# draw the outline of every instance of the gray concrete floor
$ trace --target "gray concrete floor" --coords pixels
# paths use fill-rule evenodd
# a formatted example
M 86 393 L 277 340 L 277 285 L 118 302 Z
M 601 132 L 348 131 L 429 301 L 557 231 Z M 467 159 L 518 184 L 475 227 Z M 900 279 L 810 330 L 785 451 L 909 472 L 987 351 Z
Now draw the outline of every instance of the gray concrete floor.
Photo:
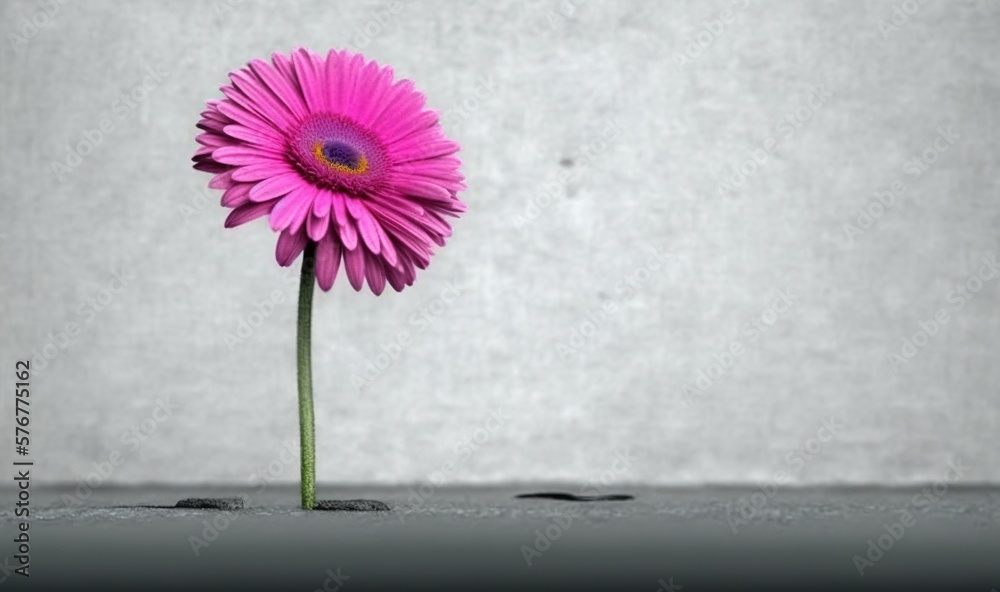
M 739 504 L 758 491 L 742 489 L 650 489 L 623 487 L 614 492 L 635 494 L 635 501 L 583 503 L 513 499 L 519 493 L 549 490 L 576 492 L 578 488 L 545 486 L 429 489 L 425 484 L 426 498 L 408 489 L 320 488 L 320 499 L 382 499 L 395 509 L 391 513 L 346 514 L 302 511 L 296 507 L 297 489 L 272 487 L 261 493 L 243 488 L 102 488 L 81 501 L 70 488 L 32 490 L 30 579 L 0 571 L 4 589 L 127 589 L 300 590 L 335 589 L 337 573 L 343 590 L 456 589 L 586 589 L 667 590 L 672 584 L 685 592 L 712 589 L 917 589 L 990 591 L 1000 587 L 1000 489 L 955 488 L 934 500 L 918 489 L 785 489 L 754 500 L 763 505 L 740 522 Z M 144 505 L 170 505 L 187 496 L 236 496 L 248 499 L 246 510 L 232 512 L 134 507 Z M 15 566 L 13 491 L 3 490 L 1 561 L 8 570 Z M 855 555 L 872 561 L 859 576 Z M 869 555 L 869 540 L 889 549 Z

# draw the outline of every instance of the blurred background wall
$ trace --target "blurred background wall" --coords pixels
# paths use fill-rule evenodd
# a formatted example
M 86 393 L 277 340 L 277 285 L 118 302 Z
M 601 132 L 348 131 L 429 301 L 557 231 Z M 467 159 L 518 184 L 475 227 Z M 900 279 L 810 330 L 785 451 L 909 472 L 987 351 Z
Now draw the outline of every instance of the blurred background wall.
M 37 481 L 74 482 L 119 459 L 102 483 L 153 481 L 245 483 L 255 475 L 285 483 L 298 479 L 285 448 L 297 438 L 294 354 L 296 273 L 273 262 L 274 236 L 263 221 L 229 232 L 207 176 L 190 169 L 198 113 L 234 68 L 274 50 L 352 46 L 417 81 L 463 148 L 469 213 L 412 289 L 379 297 L 354 293 L 345 281 L 315 300 L 314 353 L 320 481 L 334 483 L 555 481 L 672 484 L 777 481 L 796 483 L 907 483 L 939 479 L 957 459 L 966 482 L 1000 482 L 997 252 L 1000 210 L 995 132 L 1000 101 L 1000 6 L 989 2 L 864 2 L 444 1 L 16 1 L 0 3 L 2 26 L 0 164 L 0 350 L 5 381 L 0 431 L 12 435 L 14 362 L 33 358 L 31 448 Z M 14 447 L 4 445 L 0 459 L 8 467 Z

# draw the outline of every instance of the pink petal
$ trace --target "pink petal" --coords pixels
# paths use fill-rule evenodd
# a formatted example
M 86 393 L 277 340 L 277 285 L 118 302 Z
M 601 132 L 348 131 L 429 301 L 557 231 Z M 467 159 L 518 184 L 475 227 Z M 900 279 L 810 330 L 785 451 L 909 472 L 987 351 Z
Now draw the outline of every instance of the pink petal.
M 416 85 L 412 80 L 404 79 L 393 84 L 388 100 L 382 107 L 382 111 L 375 114 L 372 120 L 372 126 L 381 129 L 386 126 L 388 121 L 398 117 L 400 113 L 421 113 L 426 100 L 421 92 L 417 90 Z
M 354 197 L 345 194 L 344 199 L 346 204 L 347 210 L 355 220 L 359 220 L 363 216 L 364 206 L 360 200 Z
M 226 124 L 222 122 L 213 120 L 203 119 L 196 124 L 196 128 L 203 130 L 206 134 L 215 135 L 220 135 Z
M 381 252 L 381 254 L 390 266 L 395 267 L 398 261 L 397 253 L 395 247 L 380 223 L 374 222 L 379 235 L 379 241 Z
M 305 233 L 299 233 L 293 234 L 286 231 L 281 233 L 277 242 L 276 251 L 276 261 L 283 267 L 287 267 L 291 265 L 304 249 L 308 240 Z
M 430 211 L 429 211 L 417 220 L 423 227 L 428 229 L 432 234 L 436 234 L 445 237 L 452 237 L 452 229 L 440 216 Z
M 223 99 L 216 98 L 211 100 L 212 104 L 208 105 L 200 114 L 201 117 L 208 119 L 214 119 L 220 121 L 224 121 L 228 118 L 218 111 L 218 105 Z
M 365 115 L 365 111 L 369 108 L 374 93 L 377 92 L 377 88 L 373 83 L 377 80 L 379 72 L 379 67 L 377 63 L 373 61 L 365 61 L 362 56 L 361 65 L 357 68 L 355 83 L 355 95 L 349 113 L 352 118 L 359 121 L 367 121 L 368 119 Z
M 437 184 L 429 182 L 402 178 L 396 178 L 397 182 L 399 183 L 398 190 L 406 194 L 429 199 L 446 201 L 451 199 L 451 195 L 449 191 Z
M 273 163 L 249 165 L 237 168 L 232 175 L 233 180 L 243 182 L 250 182 L 261 181 L 266 179 L 284 174 L 293 173 L 294 171 L 287 163 L 281 162 Z
M 249 192 L 252 185 L 245 183 L 237 183 L 226 190 L 221 199 L 221 205 L 225 207 L 233 208 L 241 206 L 250 202 L 249 197 Z
M 253 115 L 257 120 L 279 129 L 288 129 L 292 124 L 287 116 L 277 115 L 277 117 L 259 102 L 251 98 L 235 86 L 224 86 L 219 88 L 232 105 L 242 108 L 245 112 Z M 224 107 L 222 103 L 219 110 L 232 117 L 237 121 L 251 126 L 249 118 L 232 116 Z
M 306 183 L 301 176 L 296 173 L 285 173 L 259 182 L 251 189 L 250 198 L 253 201 L 264 201 L 285 195 L 294 189 L 301 187 Z
M 410 220 L 389 209 L 384 208 L 377 204 L 370 204 L 370 208 L 378 221 L 388 228 L 393 236 L 413 250 L 418 252 L 429 253 L 432 239 L 425 230 L 415 224 Z
M 301 227 L 304 220 L 311 208 L 312 204 L 313 189 L 308 186 L 301 186 L 292 191 L 279 200 L 272 211 L 269 219 L 272 230 L 279 231 L 287 230 L 292 234 L 296 234 Z
M 330 109 L 335 112 L 340 112 L 346 101 L 345 92 L 345 81 L 347 73 L 343 63 L 346 61 L 345 53 L 336 51 L 332 49 L 328 52 L 325 68 L 326 82 L 330 91 L 328 98 Z
M 358 233 L 353 221 L 347 220 L 343 225 L 337 224 L 339 238 L 345 247 L 352 250 L 358 247 Z
M 409 255 L 404 251 L 400 251 L 400 261 L 397 268 L 402 272 L 405 285 L 412 285 L 416 278 L 416 274 L 413 262 Z
M 291 232 L 296 233 L 303 229 L 310 215 L 315 197 L 319 193 L 319 188 L 311 185 L 305 185 L 302 194 L 305 198 L 302 202 L 302 209 L 296 212 L 296 214 L 289 229 Z
M 333 239 L 331 235 L 327 235 L 317 242 L 316 255 L 316 274 L 318 283 L 321 289 L 325 291 L 329 291 L 333 285 L 339 269 L 341 258 L 341 247 L 339 243 Z
M 347 200 L 347 206 L 350 213 L 357 221 L 357 226 L 360 234 L 366 246 L 375 254 L 380 253 L 379 235 L 376 227 L 377 223 L 365 206 L 357 198 L 349 197 Z
M 380 191 L 374 194 L 375 201 L 380 205 L 394 209 L 412 216 L 421 216 L 424 212 L 424 208 L 417 202 L 407 197 L 392 194 L 385 191 Z
M 250 128 L 261 133 L 273 133 L 279 131 L 275 123 L 271 122 L 252 111 L 234 102 L 229 101 L 225 101 L 219 104 L 219 110 L 239 124 Z
M 450 193 L 455 192 L 466 190 L 465 177 L 459 173 L 454 171 L 443 172 L 443 171 L 426 170 L 415 174 L 399 172 L 399 169 L 394 169 L 392 179 L 393 184 L 398 186 L 412 182 L 425 182 L 439 185 Z
M 310 238 L 317 241 L 328 234 L 330 218 L 329 213 L 325 216 L 318 216 L 313 213 L 309 213 L 307 217 L 306 224 L 307 233 Z
M 456 173 L 460 172 L 462 161 L 458 157 L 450 156 L 423 162 L 414 162 L 396 165 L 394 167 L 394 171 L 404 174 L 418 175 L 430 175 L 440 173 Z
M 280 102 L 285 107 L 299 120 L 303 119 L 308 115 L 308 111 L 298 90 L 293 87 L 287 79 L 276 70 L 274 66 L 260 59 L 250 61 L 250 67 L 259 78 Z
M 386 275 L 381 261 L 378 256 L 365 250 L 365 274 L 370 288 L 375 295 L 380 295 L 384 290 L 386 282 Z
M 220 190 L 228 189 L 233 183 L 232 177 L 233 173 L 233 169 L 230 169 L 217 175 L 210 180 L 208 186 L 213 189 L 222 189 Z
M 233 138 L 259 146 L 272 148 L 272 150 L 281 151 L 282 138 L 278 134 L 264 133 L 253 128 L 235 124 L 231 124 L 226 126 L 223 130 L 225 134 Z
M 226 146 L 236 145 L 231 139 L 217 133 L 211 133 L 205 132 L 195 137 L 196 142 L 204 146 L 215 148 Z
M 290 58 L 281 52 L 276 51 L 271 53 L 271 59 L 274 66 L 278 71 L 282 75 L 287 78 L 290 82 L 295 79 L 295 75 Z
M 193 164 L 193 169 L 212 174 L 220 174 L 231 170 L 231 167 L 217 163 L 215 161 L 208 159 L 202 159 Z
M 385 124 L 384 128 L 380 128 L 379 132 L 386 144 L 391 147 L 398 143 L 403 142 L 411 135 L 416 132 L 420 132 L 438 124 L 439 120 L 439 116 L 432 111 L 423 111 L 413 117 L 407 118 L 399 118 L 391 123 Z
M 314 202 L 314 206 L 313 213 L 319 217 L 326 217 L 330 215 L 333 197 L 329 190 L 324 189 L 318 192 Z
M 291 57 L 294 69 L 303 95 L 310 110 L 314 112 L 325 111 L 329 109 L 327 98 L 327 87 L 321 79 L 321 73 L 322 63 L 317 63 L 318 57 L 311 54 L 308 50 L 301 48 L 293 51 Z
M 356 115 L 358 121 L 371 121 L 374 115 L 380 113 L 384 106 L 386 97 L 389 93 L 394 75 L 393 69 L 389 66 L 379 68 L 375 62 L 370 62 L 365 74 L 368 78 L 362 89 L 366 99 Z
M 405 276 L 403 272 L 392 267 L 386 267 L 385 272 L 389 283 L 395 291 L 400 292 L 403 290 L 406 284 Z
M 247 97 L 246 102 L 240 104 L 260 113 L 262 117 L 275 123 L 283 129 L 290 129 L 297 121 L 293 112 L 270 92 L 266 85 L 249 71 L 245 70 L 238 70 L 230 73 L 230 77 L 237 89 Z M 226 95 L 235 101 L 239 102 L 240 98 L 237 93 Z
M 363 285 L 365 273 L 365 260 L 364 249 L 360 245 L 352 250 L 346 250 L 344 253 L 344 261 L 345 269 L 349 282 L 356 291 L 360 291 Z
M 335 219 L 339 225 L 344 225 L 348 223 L 346 208 L 346 203 L 347 197 L 338 193 L 333 193 L 331 196 Z
M 415 143 L 414 145 L 393 153 L 394 162 L 399 163 L 404 163 L 413 161 L 430 159 L 453 154 L 459 150 L 459 145 L 453 141 L 441 139 L 435 142 L 425 143 Z
M 412 80 L 405 79 L 395 83 L 390 90 L 385 96 L 381 104 L 372 111 L 372 126 L 377 129 L 385 118 L 400 112 L 399 106 L 410 99 L 415 92 L 415 85 Z
M 344 195 L 337 193 L 331 193 L 334 216 L 338 227 L 340 239 L 345 247 L 349 250 L 353 250 L 357 245 L 358 238 L 356 229 L 353 222 L 348 218 L 345 204 L 347 199 Z
M 387 142 L 393 150 L 399 152 L 448 141 L 438 121 L 432 121 L 428 120 L 430 124 L 425 126 L 412 126 L 401 127 L 393 135 L 392 140 Z M 434 159 L 434 161 L 454 157 L 454 154 L 447 154 Z
M 230 213 L 225 222 L 225 228 L 233 228 L 247 223 L 268 214 L 274 206 L 274 202 L 253 203 L 247 204 L 236 208 Z
M 272 164 L 270 163 L 283 162 L 281 154 L 264 148 L 242 144 L 242 145 L 227 146 L 221 147 L 215 150 L 212 155 L 215 160 L 221 163 L 235 165 Z
M 340 108 L 343 113 L 349 117 L 355 115 L 355 101 L 359 94 L 357 90 L 360 73 L 364 65 L 364 57 L 360 54 L 351 54 L 345 53 L 342 60 L 343 64 L 341 69 L 343 74 L 340 96 L 341 104 Z

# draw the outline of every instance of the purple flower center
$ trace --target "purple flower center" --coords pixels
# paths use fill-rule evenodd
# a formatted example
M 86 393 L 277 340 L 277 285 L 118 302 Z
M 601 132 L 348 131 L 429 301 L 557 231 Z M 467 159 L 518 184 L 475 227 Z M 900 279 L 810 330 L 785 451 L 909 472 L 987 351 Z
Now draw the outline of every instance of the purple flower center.
M 358 169 L 363 157 L 362 153 L 354 147 L 348 143 L 334 140 L 325 142 L 322 147 L 322 151 L 324 158 L 328 161 L 345 167 L 351 169 Z
M 362 194 L 378 188 L 384 181 L 388 173 L 389 162 L 385 147 L 372 132 L 343 116 L 327 113 L 318 113 L 312 115 L 289 133 L 289 157 L 308 180 L 320 186 L 355 194 Z

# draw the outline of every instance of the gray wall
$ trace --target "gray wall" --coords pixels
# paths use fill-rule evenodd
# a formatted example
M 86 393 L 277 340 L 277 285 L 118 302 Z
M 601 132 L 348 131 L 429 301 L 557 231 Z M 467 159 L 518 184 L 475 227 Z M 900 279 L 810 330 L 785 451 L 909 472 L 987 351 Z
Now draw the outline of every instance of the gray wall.
M 75 481 L 114 454 L 119 463 L 102 482 L 243 482 L 269 464 L 278 481 L 298 478 L 281 449 L 297 435 L 294 362 L 295 275 L 273 263 L 274 237 L 263 222 L 229 232 L 206 175 L 190 170 L 198 113 L 229 70 L 278 48 L 356 45 L 419 83 L 463 147 L 470 211 L 413 289 L 380 297 L 354 293 L 345 282 L 317 298 L 314 341 L 320 481 L 412 483 L 445 466 L 449 482 L 560 480 L 679 484 L 767 480 L 784 471 L 794 483 L 903 483 L 941 478 L 956 458 L 967 481 L 998 481 L 998 279 L 982 261 L 998 254 L 998 158 L 994 136 L 1000 99 L 1000 6 L 986 1 L 899 5 L 892 29 L 893 2 L 738 2 L 729 14 L 720 2 L 407 2 L 381 26 L 376 21 L 380 2 L 158 2 L 67 1 L 35 32 L 20 19 L 47 20 L 34 1 L 3 1 L 1 214 L 2 377 L 12 384 L 14 360 L 44 349 L 56 356 L 34 372 L 30 431 L 38 481 Z M 52 166 L 105 120 L 107 131 L 91 153 L 59 178 Z M 9 443 L 14 402 L 7 384 L 0 429 Z M 405 331 L 407 343 L 389 364 L 376 356 Z M 280 301 L 261 323 L 254 310 L 277 289 Z M 142 86 L 149 67 L 148 94 L 131 106 L 118 98 Z M 260 325 L 244 340 L 225 342 L 247 318 Z M 360 392 L 354 387 L 369 361 L 383 362 Z M 928 339 L 913 335 L 936 314 L 944 320 Z M 631 464 L 610 477 L 615 455 L 627 449 Z M 126 435 L 133 425 L 151 432 L 143 441 Z M 459 443 L 470 437 L 484 441 L 476 451 Z M 3 445 L 0 460 L 8 467 L 13 447 Z M 79 331 L 67 340 L 59 334 L 71 322 Z M 155 412 L 160 398 L 174 409 Z

